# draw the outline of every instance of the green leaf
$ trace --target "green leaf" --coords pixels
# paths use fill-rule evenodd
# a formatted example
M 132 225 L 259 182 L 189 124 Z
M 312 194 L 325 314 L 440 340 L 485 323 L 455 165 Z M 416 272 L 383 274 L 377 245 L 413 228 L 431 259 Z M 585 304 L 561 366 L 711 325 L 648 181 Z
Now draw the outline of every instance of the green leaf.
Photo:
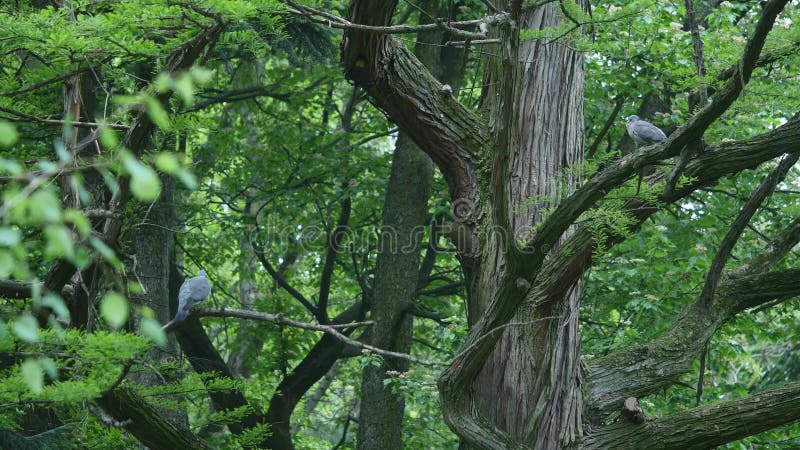
M 161 347 L 165 347 L 167 343 L 167 338 L 165 332 L 164 332 L 160 323 L 154 319 L 150 318 L 145 318 L 141 320 L 140 331 L 142 335 L 152 340 L 157 345 Z
M 35 343 L 39 341 L 39 325 L 35 318 L 29 314 L 24 314 L 16 319 L 12 325 L 12 329 L 19 339 L 29 343 Z
M 99 138 L 104 148 L 110 149 L 114 149 L 118 148 L 120 144 L 115 131 L 107 127 L 104 126 L 100 128 Z
M 100 306 L 100 314 L 109 324 L 112 328 L 117 329 L 124 325 L 128 319 L 129 315 L 129 305 L 127 299 L 122 295 L 115 292 L 111 292 L 104 297 Z
M 154 201 L 159 197 L 161 190 L 161 182 L 156 173 L 151 167 L 141 162 L 131 155 L 127 154 L 123 156 L 123 163 L 131 178 L 130 186 L 132 192 L 135 197 L 143 201 Z
M 176 175 L 185 186 L 189 189 L 193 190 L 197 188 L 198 184 L 197 179 L 194 174 L 190 171 L 182 167 L 178 170 Z
M 154 87 L 158 93 L 163 93 L 167 92 L 170 88 L 171 84 L 171 76 L 167 73 L 160 73 L 153 84 Z
M 12 175 L 19 175 L 23 173 L 23 168 L 17 161 L 4 159 L 5 158 L 0 158 L 0 171 L 4 171 Z
M 0 246 L 4 246 L 8 247 L 16 245 L 20 243 L 22 237 L 21 233 L 18 229 L 9 227 L 0 227 Z
M 74 247 L 72 237 L 69 229 L 62 225 L 57 225 L 49 225 L 45 228 L 44 232 L 47 242 L 44 253 L 46 258 L 54 259 L 62 257 L 70 257 L 74 256 Z
M 64 144 L 61 140 L 57 140 L 54 144 L 56 154 L 61 162 L 68 163 L 72 161 L 72 155 L 66 148 Z
M 170 152 L 161 152 L 156 156 L 155 163 L 157 168 L 163 172 L 169 174 L 173 174 L 180 168 L 180 164 L 177 157 L 174 153 Z
M 146 108 L 148 115 L 155 125 L 164 130 L 168 130 L 170 126 L 168 115 L 167 113 L 159 101 L 155 98 L 148 96 L 144 98 Z
M 194 102 L 194 88 L 191 76 L 186 74 L 174 81 L 174 89 L 176 93 L 182 100 L 187 106 L 191 106 Z
M 31 391 L 36 394 L 40 393 L 42 391 L 44 383 L 44 371 L 37 361 L 30 359 L 26 359 L 21 365 L 21 375 Z
M 16 260 L 11 252 L 0 248 L 0 279 L 5 279 L 9 278 L 14 271 L 16 267 Z
M 70 318 L 70 313 L 63 300 L 61 297 L 53 293 L 47 293 L 41 298 L 39 302 L 40 306 L 44 307 L 48 307 L 52 309 L 56 314 L 60 318 L 67 320 Z
M 91 231 L 91 225 L 89 221 L 84 214 L 77 210 L 73 209 L 69 209 L 64 212 L 64 219 L 74 225 L 76 230 L 81 237 L 85 237 L 89 235 Z
M 199 67 L 193 67 L 190 69 L 190 73 L 195 82 L 199 85 L 204 85 L 210 82 L 213 75 L 213 71 L 205 68 Z
M 15 127 L 11 123 L 4 121 L 0 121 L 0 147 L 9 147 L 16 143 L 18 139 L 18 133 Z
M 90 239 L 91 245 L 102 255 L 104 259 L 117 269 L 121 270 L 122 266 L 121 262 L 113 250 L 100 239 L 94 236 L 93 235 Z
M 42 357 L 38 359 L 39 365 L 44 371 L 52 380 L 56 380 L 58 376 L 58 371 L 57 367 L 55 363 L 51 358 L 46 357 Z

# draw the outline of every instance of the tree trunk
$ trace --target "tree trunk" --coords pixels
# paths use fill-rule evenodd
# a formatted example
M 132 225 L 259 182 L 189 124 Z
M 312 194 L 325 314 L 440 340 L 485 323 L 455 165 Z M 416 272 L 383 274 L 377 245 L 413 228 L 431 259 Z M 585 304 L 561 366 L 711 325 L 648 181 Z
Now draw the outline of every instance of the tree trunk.
M 402 132 L 395 147 L 392 171 L 385 201 L 382 233 L 380 240 L 371 310 L 375 326 L 371 333 L 373 345 L 379 348 L 406 353 L 410 350 L 413 316 L 408 313 L 414 299 L 423 234 L 432 177 L 432 165 L 429 158 L 416 147 Z M 401 393 L 393 393 L 390 386 L 383 384 L 388 377 L 387 371 L 406 372 L 409 365 L 407 360 L 387 357 L 380 366 L 366 365 L 362 375 L 362 397 L 358 433 L 358 449 L 401 448 L 401 438 L 404 398 Z
M 414 301 L 419 273 L 421 247 L 433 174 L 433 165 L 429 157 L 419 149 L 405 132 L 401 132 L 397 141 L 383 211 L 383 224 L 376 267 L 375 283 L 371 303 L 372 318 L 376 322 L 371 333 L 373 345 L 383 349 L 404 353 L 410 352 L 413 329 L 413 316 L 408 312 Z M 395 392 L 383 381 L 392 376 L 386 372 L 406 372 L 410 364 L 407 360 L 387 357 L 380 366 L 367 365 L 363 370 L 358 435 L 358 449 L 372 449 L 401 448 L 404 406 L 404 394 Z M 442 83 L 450 84 L 456 96 L 463 72 L 462 51 L 442 45 L 450 38 L 440 30 L 418 34 L 415 54 Z M 449 17 L 448 2 L 430 0 L 421 2 L 419 7 L 433 17 Z M 423 13 L 421 23 L 429 21 Z
M 583 147 L 583 77 L 582 56 L 563 43 L 539 40 L 521 42 L 513 85 L 507 85 L 499 63 L 488 61 L 490 69 L 485 84 L 495 86 L 483 97 L 491 117 L 502 117 L 501 109 L 509 99 L 520 99 L 512 118 L 516 122 L 496 127 L 518 127 L 508 149 L 497 149 L 509 153 L 508 165 L 502 181 L 508 188 L 509 199 L 496 198 L 492 201 L 508 202 L 509 220 L 515 240 L 525 240 L 542 217 L 543 210 L 558 204 L 565 192 L 571 191 L 577 184 L 578 174 L 563 169 L 581 167 Z M 579 339 L 578 328 L 580 287 L 563 285 L 561 296 L 549 297 L 532 288 L 503 334 L 474 384 L 475 400 L 483 415 L 497 427 L 534 448 L 554 448 L 573 442 L 580 432 L 581 420 L 578 378 Z M 501 245 L 494 245 L 490 238 L 484 248 L 484 268 L 478 272 L 469 294 L 470 325 L 483 314 L 501 279 L 506 276 L 505 254 Z M 557 26 L 560 21 L 558 7 L 552 3 L 524 13 L 522 23 L 528 29 Z

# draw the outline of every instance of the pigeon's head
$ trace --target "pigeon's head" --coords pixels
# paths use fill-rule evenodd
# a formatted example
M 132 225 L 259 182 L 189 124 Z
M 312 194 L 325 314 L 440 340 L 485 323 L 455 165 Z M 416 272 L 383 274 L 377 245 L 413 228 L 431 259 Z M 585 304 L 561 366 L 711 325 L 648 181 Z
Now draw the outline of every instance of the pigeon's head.
M 636 115 L 632 115 L 628 117 L 627 116 L 626 123 L 629 124 L 633 122 L 638 121 L 641 119 Z
M 206 277 L 207 277 L 207 274 L 205 270 L 201 270 L 199 271 L 197 276 Z

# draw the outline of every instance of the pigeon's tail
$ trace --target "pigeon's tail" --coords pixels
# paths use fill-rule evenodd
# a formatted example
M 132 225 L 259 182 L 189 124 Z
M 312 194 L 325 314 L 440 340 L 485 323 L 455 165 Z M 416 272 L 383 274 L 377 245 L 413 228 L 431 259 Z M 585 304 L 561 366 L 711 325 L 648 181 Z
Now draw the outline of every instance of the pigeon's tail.
M 172 321 L 173 323 L 177 323 L 181 322 L 185 320 L 187 315 L 187 311 L 181 308 L 177 311 L 177 312 L 175 316 Z

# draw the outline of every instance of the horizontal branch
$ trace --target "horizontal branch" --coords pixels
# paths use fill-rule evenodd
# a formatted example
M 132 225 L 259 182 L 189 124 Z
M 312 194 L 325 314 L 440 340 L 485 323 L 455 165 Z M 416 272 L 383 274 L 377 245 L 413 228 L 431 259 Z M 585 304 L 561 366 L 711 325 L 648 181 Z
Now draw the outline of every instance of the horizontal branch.
M 462 21 L 451 21 L 443 19 L 437 19 L 434 23 L 415 25 L 393 25 L 379 26 L 354 23 L 344 18 L 304 5 L 293 2 L 286 2 L 290 5 L 286 10 L 293 14 L 303 16 L 316 23 L 333 28 L 379 34 L 407 34 L 435 30 L 442 30 L 467 39 L 481 39 L 485 37 L 484 33 L 469 32 L 460 28 L 477 27 L 483 24 L 500 20 L 504 20 L 507 14 L 503 13 L 485 18 Z
M 321 325 L 302 322 L 287 318 L 280 314 L 273 314 L 234 309 L 221 308 L 219 309 L 200 309 L 190 312 L 187 317 L 235 317 L 246 319 L 270 322 L 282 326 L 288 326 L 325 333 L 349 345 L 360 348 L 366 353 L 371 353 L 408 360 L 418 364 L 430 366 L 443 366 L 447 363 L 435 361 L 423 360 L 407 354 L 385 350 L 369 345 L 348 337 L 338 330 L 371 325 L 375 322 L 370 321 L 356 322 L 344 324 Z M 170 321 L 162 327 L 165 332 L 169 332 L 181 325 Z
M 105 127 L 111 129 L 127 131 L 129 126 L 121 124 L 103 124 L 99 123 L 61 120 L 43 118 L 5 107 L 0 106 L 0 111 L 13 115 L 15 117 L 5 117 L 5 120 L 16 122 L 43 123 L 43 124 L 55 126 L 60 126 L 69 125 L 73 127 L 84 128 L 96 128 Z
M 640 426 L 624 421 L 596 430 L 585 438 L 583 449 L 633 449 L 652 448 L 665 449 L 712 448 L 786 424 L 791 423 L 800 419 L 800 383 L 793 383 L 746 398 L 704 406 L 665 417 L 647 421 Z
M 34 282 L 27 282 L 12 280 L 0 280 L 0 297 L 21 299 L 33 297 L 33 292 Z M 41 282 L 38 283 L 41 287 Z

